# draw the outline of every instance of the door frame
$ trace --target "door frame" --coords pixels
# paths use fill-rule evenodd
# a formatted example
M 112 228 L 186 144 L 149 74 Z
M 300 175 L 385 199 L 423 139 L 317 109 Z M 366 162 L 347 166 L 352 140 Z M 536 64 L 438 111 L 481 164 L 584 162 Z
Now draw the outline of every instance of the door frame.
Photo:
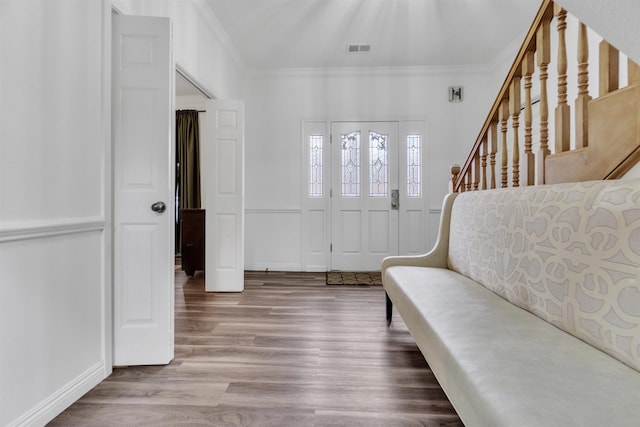
M 103 2 L 103 50 L 102 55 L 104 83 L 102 87 L 103 102 L 102 107 L 103 114 L 105 150 L 104 181 L 104 191 L 103 198 L 105 217 L 104 252 L 104 280 L 107 285 L 104 297 L 104 309 L 103 348 L 105 360 L 105 377 L 111 374 L 113 369 L 114 345 L 114 313 L 116 301 L 113 296 L 115 283 L 113 271 L 115 255 L 113 213 L 115 209 L 113 179 L 116 165 L 113 156 L 114 145 L 112 137 L 112 35 L 113 15 L 135 14 L 121 12 L 112 0 Z M 178 63 L 174 61 L 175 73 L 179 74 L 197 89 L 202 95 L 202 100 L 197 101 L 197 110 L 204 110 L 206 101 L 210 99 L 217 99 L 216 95 L 210 91 Z M 203 125 L 199 131 L 203 141 L 206 141 L 207 131 Z M 172 104 L 175 111 L 175 86 L 172 95 Z M 169 164 L 169 173 L 175 173 L 174 169 Z M 173 137 L 173 148 L 175 152 L 175 140 Z M 171 322 L 175 322 L 175 313 Z
M 104 243 L 104 269 L 103 273 L 106 285 L 104 295 L 104 320 L 102 341 L 105 361 L 105 379 L 113 372 L 114 348 L 114 310 L 115 304 L 113 295 L 115 286 L 113 269 L 115 256 L 113 211 L 114 207 L 114 192 L 113 180 L 115 163 L 113 159 L 114 143 L 112 137 L 112 88 L 113 84 L 112 77 L 112 41 L 113 15 L 122 14 L 111 1 L 103 1 L 102 38 L 103 51 L 102 56 L 102 72 L 103 76 L 102 99 L 103 132 L 105 152 L 103 204 L 104 204 L 105 226 L 105 231 L 103 235 Z
M 415 233 L 418 242 L 407 245 L 408 225 L 403 225 L 403 218 L 399 219 L 400 235 L 399 250 L 401 254 L 415 254 L 426 253 L 429 249 L 436 231 L 430 225 L 432 221 L 431 215 L 440 213 L 429 210 L 430 188 L 428 164 L 430 140 L 428 130 L 428 121 L 426 117 L 378 117 L 374 118 L 330 118 L 326 119 L 302 118 L 300 124 L 301 158 L 301 211 L 302 215 L 301 228 L 301 266 L 304 271 L 313 272 L 331 271 L 331 242 L 332 234 L 331 213 L 332 207 L 329 195 L 331 170 L 331 152 L 330 145 L 331 125 L 335 122 L 397 122 L 399 127 L 398 137 L 400 148 L 404 146 L 403 142 L 408 134 L 420 134 L 422 139 L 421 159 L 422 163 L 422 199 L 412 201 L 412 206 L 422 212 L 420 222 L 422 229 L 419 233 Z M 321 135 L 324 141 L 323 172 L 325 180 L 323 197 L 309 197 L 309 159 L 308 138 L 312 135 Z M 401 159 L 399 167 L 404 167 Z M 399 153 L 399 159 L 405 154 Z

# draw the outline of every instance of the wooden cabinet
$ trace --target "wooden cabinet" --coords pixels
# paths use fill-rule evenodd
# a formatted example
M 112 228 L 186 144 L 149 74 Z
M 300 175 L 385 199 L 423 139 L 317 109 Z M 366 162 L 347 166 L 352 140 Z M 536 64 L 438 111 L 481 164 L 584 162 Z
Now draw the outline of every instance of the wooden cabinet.
M 181 212 L 181 219 L 182 227 L 181 238 L 182 268 L 188 276 L 193 276 L 196 270 L 204 270 L 205 262 L 205 209 L 183 209 Z

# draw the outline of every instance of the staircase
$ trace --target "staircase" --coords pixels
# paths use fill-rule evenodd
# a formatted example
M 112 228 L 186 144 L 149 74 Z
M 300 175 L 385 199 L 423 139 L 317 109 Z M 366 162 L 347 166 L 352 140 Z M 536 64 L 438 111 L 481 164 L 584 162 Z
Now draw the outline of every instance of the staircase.
M 463 166 L 455 165 L 451 167 L 453 192 L 458 192 L 529 185 L 619 178 L 640 160 L 640 66 L 626 57 L 605 40 L 599 42 L 596 63 L 591 65 L 592 71 L 596 67 L 598 95 L 594 97 L 590 96 L 589 63 L 589 42 L 599 37 L 552 0 L 544 0 Z M 568 74 L 569 51 L 575 56 L 578 71 L 575 75 Z M 569 93 L 576 93 L 571 106 L 568 101 Z M 568 40 L 575 40 L 575 45 L 568 45 Z M 551 121 L 549 115 L 551 107 L 554 113 Z M 573 79 L 576 87 L 568 86 Z M 576 33 L 567 33 L 572 28 Z

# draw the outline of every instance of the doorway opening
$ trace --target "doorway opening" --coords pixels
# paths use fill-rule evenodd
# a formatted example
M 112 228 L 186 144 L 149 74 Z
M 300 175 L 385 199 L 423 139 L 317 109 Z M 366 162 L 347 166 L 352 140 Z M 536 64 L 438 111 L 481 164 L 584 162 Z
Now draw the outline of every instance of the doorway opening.
M 306 271 L 379 271 L 382 258 L 391 255 L 412 255 L 427 252 L 429 243 L 427 172 L 424 168 L 427 156 L 427 122 L 423 118 L 392 121 L 303 121 L 302 126 L 303 141 L 302 161 L 306 166 L 307 183 L 302 187 L 303 243 L 302 263 Z
M 175 261 L 176 269 L 184 270 L 188 276 L 192 277 L 197 270 L 204 270 L 204 200 L 205 194 L 203 173 L 205 160 L 202 144 L 204 138 L 202 125 L 206 115 L 205 101 L 214 97 L 184 71 L 180 67 L 176 67 L 175 90 L 176 125 L 175 198 Z

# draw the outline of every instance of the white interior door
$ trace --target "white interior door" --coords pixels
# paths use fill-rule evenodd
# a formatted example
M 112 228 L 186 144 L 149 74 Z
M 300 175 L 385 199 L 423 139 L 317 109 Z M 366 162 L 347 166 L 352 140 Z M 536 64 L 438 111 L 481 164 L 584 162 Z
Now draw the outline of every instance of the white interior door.
M 333 270 L 347 270 L 358 271 L 379 270 L 382 259 L 387 256 L 398 254 L 398 165 L 398 122 L 333 122 L 332 127 L 332 198 L 332 236 L 331 265 Z
M 205 289 L 209 292 L 240 292 L 244 290 L 244 105 L 242 101 L 228 100 L 207 100 L 205 153 L 207 168 L 206 180 L 205 261 Z
M 114 167 L 114 365 L 131 365 L 166 364 L 173 358 L 174 281 L 173 228 L 174 208 L 173 197 L 175 156 L 174 151 L 173 76 L 174 66 L 171 48 L 171 24 L 169 19 L 132 16 L 114 16 L 112 32 L 112 83 L 112 127 Z

